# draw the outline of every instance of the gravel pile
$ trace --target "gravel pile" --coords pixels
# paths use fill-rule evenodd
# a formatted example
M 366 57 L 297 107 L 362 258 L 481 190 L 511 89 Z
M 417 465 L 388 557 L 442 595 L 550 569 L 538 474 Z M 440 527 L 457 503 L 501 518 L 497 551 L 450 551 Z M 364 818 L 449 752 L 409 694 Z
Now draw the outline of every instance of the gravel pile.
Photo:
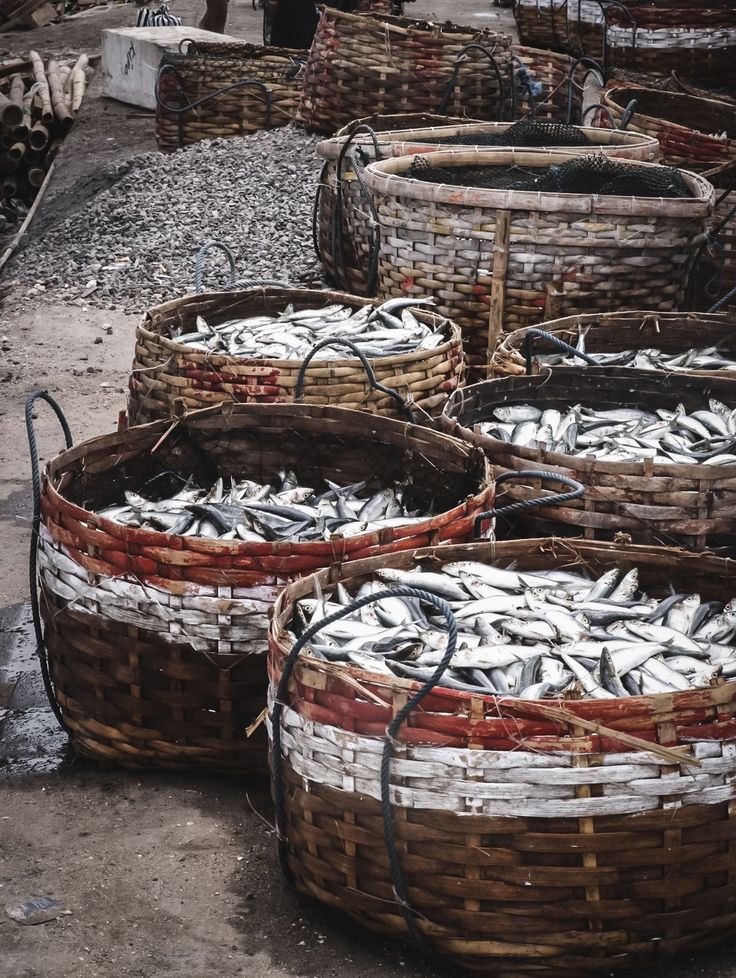
M 204 141 L 170 155 L 148 154 L 136 157 L 117 170 L 115 182 L 27 247 L 11 269 L 11 276 L 52 297 L 86 305 L 138 313 L 152 305 L 194 291 L 195 257 L 202 243 L 214 238 L 230 246 L 236 257 L 238 279 L 262 278 L 318 287 L 325 285 L 312 245 L 311 214 L 320 166 L 314 151 L 317 139 L 292 125 L 238 139 Z M 207 256 L 204 272 L 204 289 L 224 287 L 228 280 L 227 260 L 216 249 Z

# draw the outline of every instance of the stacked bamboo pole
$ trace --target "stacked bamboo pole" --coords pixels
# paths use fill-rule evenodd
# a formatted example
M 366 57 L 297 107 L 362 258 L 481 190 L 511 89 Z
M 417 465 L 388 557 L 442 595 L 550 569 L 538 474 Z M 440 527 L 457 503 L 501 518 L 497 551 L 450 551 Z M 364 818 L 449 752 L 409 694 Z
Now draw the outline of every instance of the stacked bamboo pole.
M 52 59 L 45 63 L 37 52 L 30 51 L 27 66 L 19 66 L 18 71 L 0 79 L 0 210 L 8 226 L 21 220 L 45 183 L 53 159 L 65 135 L 73 124 L 83 98 L 86 82 L 87 56 L 83 55 L 74 63 L 63 65 Z

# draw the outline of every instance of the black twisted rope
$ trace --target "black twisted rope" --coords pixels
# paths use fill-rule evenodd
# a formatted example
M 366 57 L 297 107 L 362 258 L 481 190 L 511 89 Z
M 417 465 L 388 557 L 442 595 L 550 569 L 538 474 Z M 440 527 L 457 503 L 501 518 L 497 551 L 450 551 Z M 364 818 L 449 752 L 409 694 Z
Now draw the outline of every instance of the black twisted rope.
M 582 56 L 573 61 L 568 72 L 567 79 L 567 101 L 566 122 L 572 125 L 573 115 L 573 100 L 574 80 L 575 72 L 579 66 L 584 65 L 599 73 L 602 84 L 605 80 L 602 66 L 594 59 L 584 56 Z M 587 80 L 588 73 L 584 76 Z
M 489 60 L 497 79 L 499 92 L 498 97 L 497 122 L 503 121 L 504 115 L 504 88 L 502 76 L 496 60 L 491 52 L 483 45 L 475 43 L 466 46 L 457 54 L 452 73 L 445 90 L 438 111 L 439 116 L 446 114 L 447 105 L 458 80 L 460 68 L 465 60 L 466 53 L 472 50 L 478 50 Z
M 375 160 L 382 159 L 377 135 L 370 125 L 362 123 L 352 129 L 339 151 L 336 163 L 335 188 L 335 196 L 330 233 L 331 239 L 330 245 L 333 259 L 333 271 L 336 284 L 341 287 L 350 290 L 350 284 L 345 273 L 345 256 L 343 230 L 343 181 L 342 171 L 344 160 L 347 154 L 356 176 L 362 197 L 370 212 L 373 221 L 371 247 L 365 290 L 365 295 L 370 296 L 375 292 L 378 264 L 378 253 L 380 245 L 380 230 L 378 213 L 369 190 L 362 174 L 362 168 L 352 144 L 356 136 L 363 134 L 369 135 L 373 144 Z M 315 219 L 313 214 L 313 234 Z
M 577 350 L 567 343 L 547 331 L 537 328 L 530 328 L 524 336 L 524 344 L 525 364 L 526 374 L 530 375 L 532 370 L 533 342 L 535 338 L 545 339 L 557 348 L 586 362 L 591 365 L 596 366 L 598 365 L 596 360 L 583 352 Z
M 180 117 L 184 114 L 206 103 L 219 98 L 230 92 L 241 88 L 250 87 L 258 88 L 263 92 L 266 109 L 266 127 L 270 129 L 272 122 L 272 94 L 270 90 L 263 82 L 253 79 L 242 79 L 214 92 L 208 94 L 193 102 L 188 102 L 184 106 L 178 107 L 168 105 L 160 99 L 160 81 L 167 74 L 172 74 L 176 77 L 182 97 L 188 98 L 180 75 L 171 65 L 162 65 L 159 69 L 155 81 L 154 94 L 157 105 L 163 110 Z
M 558 482 L 571 488 L 571 492 L 555 494 L 551 496 L 515 502 L 503 507 L 482 513 L 475 517 L 474 534 L 476 539 L 480 539 L 483 521 L 499 517 L 507 517 L 514 513 L 536 508 L 560 505 L 564 503 L 583 496 L 586 488 L 580 483 L 564 475 L 544 470 L 519 470 L 501 473 L 495 480 L 496 486 L 508 481 L 527 479 L 547 479 Z
M 343 346 L 351 350 L 363 365 L 371 387 L 393 399 L 404 413 L 409 423 L 415 423 L 415 418 L 410 406 L 396 390 L 385 386 L 378 381 L 371 365 L 365 355 L 354 342 L 344 338 L 327 338 L 316 343 L 308 353 L 301 365 L 297 377 L 294 398 L 295 402 L 300 402 L 303 396 L 304 381 L 308 365 L 319 350 L 331 346 Z
M 33 408 L 36 401 L 43 400 L 52 408 L 61 426 L 65 440 L 66 448 L 71 448 L 73 444 L 72 434 L 62 409 L 52 396 L 45 390 L 30 393 L 26 398 L 25 411 L 25 421 L 30 453 L 33 500 L 33 513 L 29 560 L 29 577 L 32 617 L 36 642 L 36 651 L 39 661 L 44 688 L 51 707 L 58 722 L 64 731 L 69 734 L 69 729 L 62 715 L 51 681 L 39 607 L 37 573 L 37 548 L 41 515 L 41 484 L 36 437 L 33 422 Z
M 208 252 L 214 248 L 221 250 L 228 259 L 230 278 L 226 288 L 233 289 L 236 284 L 236 262 L 235 257 L 231 249 L 223 242 L 213 239 L 204 243 L 199 250 L 196 257 L 195 268 L 195 293 L 200 293 L 203 289 L 203 281 L 204 259 Z
M 442 677 L 455 653 L 458 629 L 456 620 L 448 604 L 438 596 L 412 586 L 401 585 L 362 597 L 306 629 L 295 643 L 287 657 L 276 691 L 272 714 L 272 743 L 271 750 L 272 790 L 274 801 L 279 863 L 286 878 L 293 883 L 293 876 L 288 864 L 288 840 L 286 826 L 282 761 L 281 716 L 287 700 L 289 684 L 298 657 L 305 645 L 324 627 L 369 604 L 391 597 L 414 597 L 433 606 L 444 616 L 448 627 L 447 644 L 444 655 L 432 675 L 399 711 L 388 726 L 383 746 L 380 777 L 381 787 L 381 803 L 384 839 L 388 855 L 396 901 L 404 918 L 411 941 L 435 964 L 443 968 L 444 962 L 423 935 L 417 923 L 417 916 L 410 903 L 397 847 L 390 794 L 390 768 L 393 744 L 403 723 L 435 687 Z

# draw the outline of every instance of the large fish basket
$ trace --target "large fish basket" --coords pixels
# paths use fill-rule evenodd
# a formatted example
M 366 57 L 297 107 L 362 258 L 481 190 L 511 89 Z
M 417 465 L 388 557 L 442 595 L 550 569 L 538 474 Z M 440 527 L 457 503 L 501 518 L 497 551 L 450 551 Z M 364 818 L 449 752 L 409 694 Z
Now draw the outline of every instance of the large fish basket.
M 736 83 L 736 11 L 732 0 L 677 0 L 663 3 L 634 0 L 618 0 L 604 6 L 603 19 L 604 64 L 609 67 L 628 69 L 656 76 L 674 73 L 699 85 L 712 86 L 730 85 Z
M 171 151 L 205 139 L 241 136 L 286 125 L 294 120 L 297 111 L 302 72 L 308 52 L 244 44 L 240 45 L 216 44 L 211 52 L 191 42 L 187 54 L 167 53 L 162 59 L 156 79 L 156 126 L 159 149 Z
M 661 312 L 623 310 L 602 314 L 583 314 L 543 323 L 538 327 L 525 327 L 504 336 L 492 357 L 489 374 L 493 377 L 519 376 L 549 369 L 536 358 L 550 354 L 560 354 L 560 349 L 554 342 L 539 334 L 539 330 L 574 348 L 581 334 L 585 332 L 585 351 L 589 355 L 655 348 L 669 355 L 683 354 L 694 347 L 703 348 L 717 345 L 719 352 L 736 360 L 736 318 L 727 313 Z M 693 369 L 678 372 L 700 374 L 705 377 L 720 377 L 736 380 L 736 371 L 718 371 Z M 583 370 L 586 366 L 581 360 L 571 356 L 572 360 Z
M 443 548 L 363 561 L 294 582 L 278 598 L 270 630 L 271 725 L 273 790 L 282 864 L 298 891 L 346 913 L 373 932 L 407 938 L 458 968 L 499 978 L 589 978 L 623 971 L 643 975 L 669 955 L 728 936 L 736 914 L 735 871 L 736 681 L 674 694 L 603 700 L 530 701 L 462 692 L 436 686 L 401 724 L 397 716 L 420 690 L 420 684 L 314 658 L 303 650 L 289 673 L 294 638 L 287 629 L 295 601 L 343 583 L 351 593 L 383 567 L 410 568 L 421 561 L 435 571 L 449 561 L 472 560 L 525 570 L 562 568 L 599 574 L 614 567 L 638 567 L 643 588 L 663 598 L 673 589 L 725 602 L 736 592 L 735 562 L 671 549 L 549 539 Z
M 438 311 L 460 324 L 469 368 L 486 366 L 502 333 L 562 316 L 629 305 L 664 310 L 678 309 L 683 302 L 690 268 L 703 237 L 705 222 L 713 207 L 713 188 L 705 179 L 689 172 L 682 174 L 693 196 L 681 199 L 564 194 L 443 185 L 412 179 L 407 174 L 414 162 L 406 157 L 373 163 L 365 170 L 365 179 L 373 195 L 381 228 L 378 270 L 378 296 L 432 295 Z M 449 168 L 460 166 L 542 168 L 580 158 L 564 152 L 468 150 L 432 153 L 430 166 Z M 656 165 L 622 160 L 616 162 L 621 168 Z
M 492 410 L 503 405 L 531 404 L 540 409 L 562 409 L 577 404 L 603 410 L 615 408 L 639 408 L 653 412 L 659 408 L 673 410 L 682 404 L 686 410 L 708 409 L 708 399 L 714 398 L 736 409 L 736 380 L 631 369 L 588 366 L 556 369 L 533 376 L 513 376 L 477 384 L 458 393 L 448 404 L 443 417 L 444 429 L 486 451 L 494 476 L 506 470 L 526 470 L 536 467 L 577 480 L 586 487 L 583 498 L 545 512 L 542 507 L 523 519 L 523 526 L 534 531 L 581 535 L 588 539 L 609 540 L 623 532 L 636 542 L 686 546 L 699 550 L 713 546 L 732 546 L 736 529 L 736 464 L 712 465 L 655 462 L 649 458 L 628 462 L 600 460 L 591 455 L 580 457 L 509 444 L 479 432 L 477 425 L 492 418 Z M 531 481 L 509 485 L 509 500 L 517 501 L 537 494 Z
M 604 92 L 602 105 L 606 108 L 601 112 L 601 124 L 625 125 L 626 130 L 646 134 L 658 140 L 664 162 L 673 165 L 681 165 L 694 170 L 708 170 L 736 159 L 736 117 L 733 104 L 679 93 L 638 87 L 614 87 Z
M 377 283 L 380 226 L 363 173 L 364 166 L 368 161 L 453 149 L 451 141 L 454 137 L 477 135 L 479 142 L 499 137 L 511 127 L 511 123 L 460 123 L 409 128 L 401 124 L 402 117 L 398 116 L 396 129 L 369 132 L 370 124 L 360 122 L 317 144 L 317 155 L 324 161 L 315 201 L 314 229 L 317 254 L 335 284 L 361 295 L 374 295 Z M 534 151 L 546 152 L 583 153 L 595 152 L 617 157 L 648 161 L 658 160 L 658 144 L 649 136 L 583 126 L 582 131 L 591 141 L 591 145 L 578 148 L 548 146 Z M 560 135 L 564 137 L 570 129 L 560 126 Z M 509 150 L 513 147 L 494 146 L 494 150 Z
M 609 0 L 568 0 L 566 5 L 567 33 L 568 48 L 575 56 L 585 56 L 602 64 L 605 54 L 605 9 L 608 4 Z
M 149 309 L 136 332 L 135 356 L 129 382 L 128 412 L 131 423 L 138 424 L 221 403 L 275 403 L 295 400 L 301 382 L 303 403 L 330 405 L 367 411 L 377 415 L 406 419 L 402 402 L 420 418 L 440 414 L 447 398 L 464 380 L 464 360 L 459 327 L 430 311 L 415 310 L 416 319 L 444 332 L 444 342 L 436 348 L 370 359 L 372 373 L 383 389 L 377 388 L 360 359 L 348 353 L 335 359 L 309 355 L 305 368 L 301 360 L 238 357 L 195 350 L 174 338 L 173 333 L 180 329 L 185 333 L 195 328 L 197 317 L 202 316 L 210 326 L 235 318 L 280 313 L 290 304 L 296 309 L 320 309 L 336 303 L 358 308 L 370 302 L 341 293 L 270 287 L 232 292 L 195 294 Z M 386 393 L 386 387 L 399 394 L 399 399 Z M 334 349 L 339 351 L 342 345 L 337 339 Z
M 266 703 L 266 619 L 279 589 L 290 580 L 323 567 L 384 552 L 473 539 L 477 515 L 490 509 L 494 493 L 482 453 L 436 431 L 341 408 L 291 404 L 263 405 L 228 404 L 86 440 L 51 459 L 43 476 L 37 556 L 46 651 L 56 707 L 78 753 L 135 767 L 206 768 L 250 772 L 265 770 L 264 731 L 256 728 Z M 319 542 L 245 542 L 176 535 L 124 526 L 94 512 L 122 498 L 123 489 L 166 497 L 191 476 L 205 486 L 220 476 L 269 481 L 282 469 L 293 470 L 306 486 L 326 477 L 344 484 L 367 479 L 374 488 L 410 480 L 418 507 L 431 507 L 435 514 L 418 523 Z
M 529 46 L 563 52 L 568 50 L 567 27 L 567 12 L 568 0 L 514 0 L 513 11 L 521 43 Z
M 307 61 L 298 116 L 308 129 L 330 135 L 354 119 L 373 114 L 414 113 L 425 112 L 487 120 L 505 119 L 510 109 L 510 37 L 493 31 L 446 24 L 433 24 L 408 18 L 355 14 L 324 8 Z

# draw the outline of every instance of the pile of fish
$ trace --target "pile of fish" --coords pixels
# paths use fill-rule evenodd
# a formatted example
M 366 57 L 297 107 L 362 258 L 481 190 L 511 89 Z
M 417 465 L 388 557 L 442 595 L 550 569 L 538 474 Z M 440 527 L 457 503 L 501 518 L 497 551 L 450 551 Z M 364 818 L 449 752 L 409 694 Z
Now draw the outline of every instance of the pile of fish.
M 295 636 L 359 598 L 399 585 L 409 585 L 444 599 L 453 611 L 459 630 L 456 651 L 439 683 L 452 689 L 533 699 L 556 698 L 608 698 L 678 691 L 706 686 L 717 677 L 736 677 L 736 598 L 725 604 L 702 600 L 699 594 L 674 593 L 660 601 L 640 591 L 638 569 L 623 573 L 615 567 L 593 582 L 583 574 L 559 570 L 516 571 L 470 561 L 445 564 L 441 571 L 384 569 L 377 572 L 378 579 L 362 584 L 352 597 L 341 584 L 333 593 L 298 601 L 290 627 Z M 427 681 L 443 658 L 447 645 L 447 622 L 435 606 L 419 598 L 391 596 L 379 599 L 325 626 L 306 644 L 308 653 L 318 658 L 355 664 L 371 672 Z
M 325 308 L 295 310 L 291 303 L 278 315 L 264 315 L 231 320 L 212 326 L 198 315 L 194 332 L 173 332 L 172 339 L 199 351 L 236 357 L 303 360 L 315 344 L 326 339 L 344 339 L 352 341 L 367 358 L 377 358 L 436 348 L 446 341 L 446 320 L 440 322 L 436 329 L 421 323 L 411 311 L 412 306 L 431 304 L 431 299 L 390 299 L 378 307 L 364 306 L 356 310 L 344 305 L 331 305 Z M 354 356 L 346 346 L 338 345 L 320 349 L 319 359 L 349 359 Z
M 422 521 L 426 516 L 406 509 L 407 484 L 398 484 L 373 492 L 366 492 L 368 483 L 364 481 L 342 487 L 325 479 L 325 489 L 318 494 L 314 488 L 299 485 L 294 472 L 282 472 L 274 482 L 264 484 L 250 480 L 232 481 L 226 490 L 222 477 L 209 490 L 194 486 L 191 479 L 170 498 L 151 500 L 135 492 L 125 491 L 125 504 L 109 506 L 98 511 L 100 515 L 127 526 L 154 530 L 170 534 L 259 543 L 287 540 L 297 542 L 330 540 L 333 536 L 352 536 L 384 528 L 408 525 Z
M 694 347 L 681 354 L 668 354 L 656 348 L 646 348 L 638 350 L 623 350 L 619 352 L 592 352 L 586 349 L 585 340 L 589 327 L 581 331 L 574 348 L 592 359 L 601 366 L 616 366 L 650 370 L 683 371 L 736 371 L 736 361 L 719 352 L 718 346 L 711 346 L 703 348 Z M 536 359 L 545 366 L 579 366 L 581 362 L 580 358 L 567 353 L 537 355 Z
M 650 412 L 635 407 L 607 409 L 589 407 L 578 404 L 560 411 L 553 409 L 544 410 L 529 404 L 511 405 L 494 409 L 492 421 L 482 423 L 477 427 L 481 433 L 513 445 L 535 449 L 543 447 L 549 451 L 579 457 L 593 456 L 603 461 L 622 462 L 650 458 L 658 463 L 700 464 L 714 466 L 736 464 L 736 411 L 711 398 L 708 410 L 687 411 L 681 404 L 674 410 L 660 409 Z

